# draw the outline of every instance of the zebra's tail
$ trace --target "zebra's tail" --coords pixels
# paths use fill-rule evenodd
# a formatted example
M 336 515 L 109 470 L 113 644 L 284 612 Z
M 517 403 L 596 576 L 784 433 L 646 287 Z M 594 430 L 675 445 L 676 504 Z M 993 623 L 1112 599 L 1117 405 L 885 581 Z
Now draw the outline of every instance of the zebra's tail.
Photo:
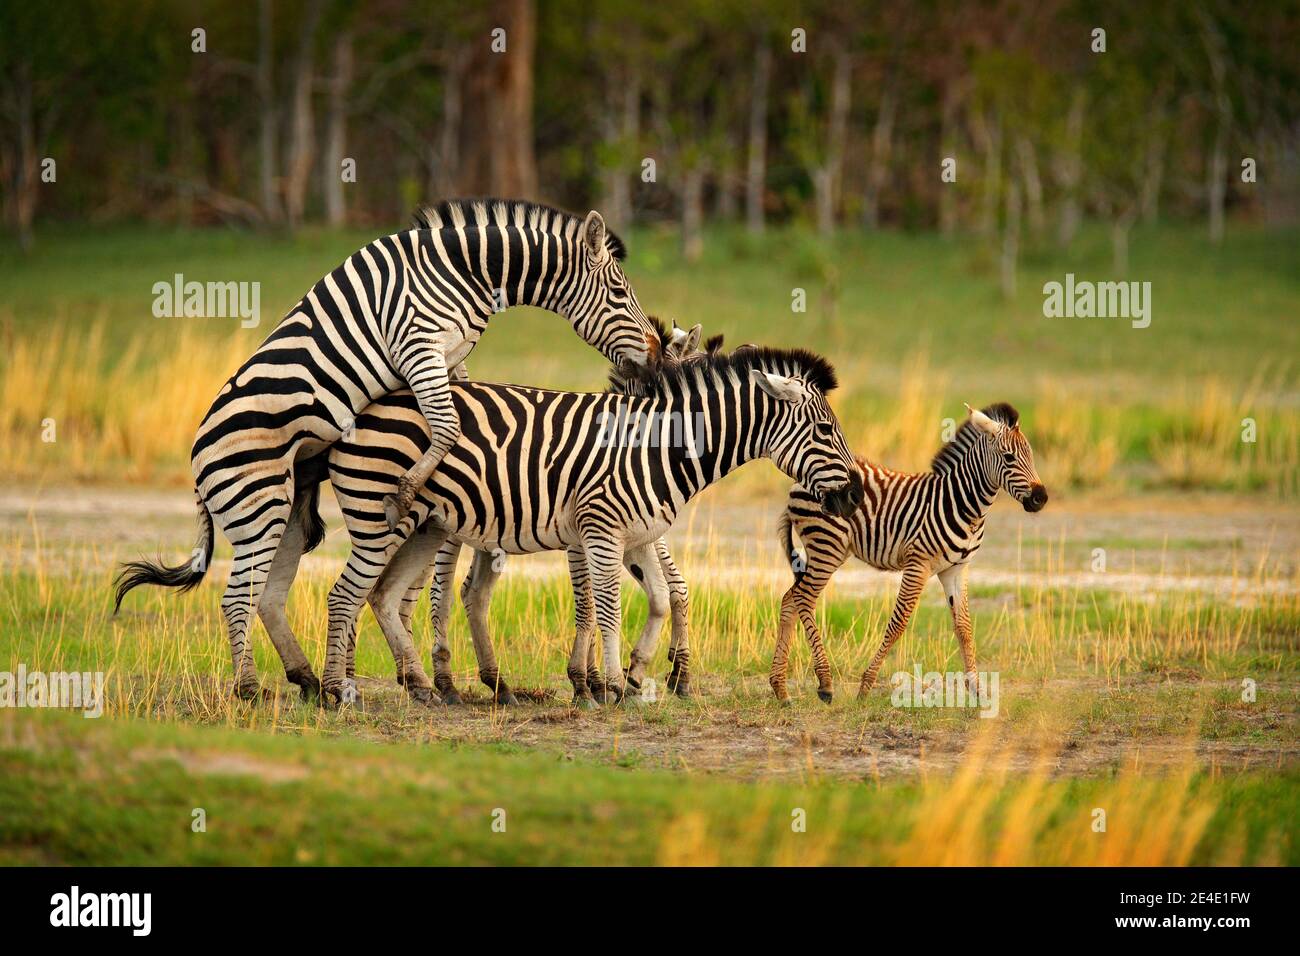
M 209 511 L 196 490 L 200 527 L 199 537 L 190 562 L 174 566 L 143 560 L 123 563 L 115 582 L 115 615 L 118 611 L 125 596 L 138 585 L 147 584 L 176 588 L 183 593 L 195 588 L 204 578 L 214 550 L 214 525 Z
M 303 554 L 312 552 L 326 537 L 326 526 L 320 514 L 319 505 L 321 484 L 328 477 L 327 456 L 323 453 L 295 465 L 294 480 L 296 495 L 293 512 L 303 524 L 304 538 Z
M 797 583 L 806 569 L 806 556 L 795 546 L 793 524 L 788 508 L 782 512 L 778 524 L 778 535 L 785 555 Z

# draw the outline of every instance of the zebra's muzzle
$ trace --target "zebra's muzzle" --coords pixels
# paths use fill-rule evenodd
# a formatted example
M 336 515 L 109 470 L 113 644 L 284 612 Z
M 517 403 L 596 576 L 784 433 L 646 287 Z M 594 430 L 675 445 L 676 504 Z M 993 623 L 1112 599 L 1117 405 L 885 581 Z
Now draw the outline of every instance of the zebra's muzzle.
M 1031 489 L 1030 493 L 1022 500 L 1022 504 L 1025 511 L 1031 513 L 1040 512 L 1048 500 L 1048 494 L 1044 486 L 1040 484 L 1035 484 Z
M 864 495 L 861 477 L 855 474 L 845 484 L 823 496 L 822 501 L 822 509 L 826 514 L 837 517 L 847 517 L 859 508 L 863 500 Z

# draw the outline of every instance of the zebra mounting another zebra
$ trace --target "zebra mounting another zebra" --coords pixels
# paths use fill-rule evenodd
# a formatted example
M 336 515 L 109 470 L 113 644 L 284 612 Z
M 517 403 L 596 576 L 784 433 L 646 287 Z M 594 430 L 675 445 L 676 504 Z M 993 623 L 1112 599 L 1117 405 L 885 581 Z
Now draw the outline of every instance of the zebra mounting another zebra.
M 637 647 L 646 647 L 671 613 L 671 636 L 667 655 L 673 669 L 667 679 L 667 688 L 682 697 L 690 696 L 689 652 L 689 590 L 669 550 L 664 537 L 654 544 L 666 589 L 659 590 L 653 577 L 629 568 L 647 596 L 648 612 Z M 489 688 L 498 704 L 515 704 L 515 699 L 498 668 L 487 621 L 492 595 L 502 573 L 503 552 L 474 551 L 471 566 L 460 591 L 470 629 L 482 683 Z M 450 537 L 435 556 L 430 587 L 430 618 L 435 642 L 432 654 L 435 688 L 445 703 L 454 704 L 462 700 L 452 677 L 448 626 L 454 598 L 454 573 L 463 545 Z M 666 368 L 720 351 L 724 337 L 714 335 L 701 346 L 701 327 L 698 323 L 688 331 L 674 325 L 671 331 L 661 328 L 661 367 Z M 647 388 L 645 376 L 630 376 L 616 367 L 610 374 L 609 393 L 644 395 Z M 592 598 L 589 592 L 574 589 L 575 629 L 591 629 Z M 595 641 L 588 643 L 587 683 L 595 699 L 604 697 L 604 680 L 596 664 Z M 423 587 L 415 586 L 404 597 L 401 617 L 408 625 Z M 625 566 L 632 563 L 625 554 Z
M 999 490 L 1004 490 L 1029 512 L 1040 512 L 1049 496 L 1036 471 L 1032 449 L 1019 424 L 1019 413 L 1009 404 L 999 403 L 978 411 L 966 405 L 970 417 L 935 456 L 929 473 L 902 473 L 857 459 L 864 494 L 860 508 L 847 516 L 827 516 L 817 505 L 817 496 L 798 484 L 792 488 L 779 525 L 779 538 L 795 572 L 795 581 L 782 598 L 778 636 L 769 681 L 778 700 L 789 700 L 786 685 L 788 654 L 797 616 L 802 623 L 811 649 L 820 698 L 829 704 L 833 694 L 830 668 L 815 618 L 817 601 L 829 580 L 851 554 L 876 569 L 904 572 L 883 642 L 860 679 L 860 695 L 871 690 L 886 655 L 905 629 L 928 579 L 937 574 L 944 588 L 971 693 L 978 695 L 974 642 L 967 599 L 966 567 L 983 541 L 986 515 Z M 806 549 L 802 556 L 794 546 L 795 533 Z
M 560 392 L 510 385 L 458 381 L 452 391 L 462 433 L 396 530 L 388 529 L 381 504 L 430 439 L 411 393 L 386 395 L 359 416 L 354 433 L 329 451 L 329 476 L 348 526 L 354 549 L 342 576 L 330 593 L 328 650 L 322 685 L 328 692 L 344 686 L 356 613 L 368 599 L 395 657 L 399 678 L 418 700 L 432 695 L 403 614 L 404 600 L 425 578 L 442 545 L 451 537 L 476 549 L 514 554 L 566 550 L 576 593 L 591 594 L 591 613 L 581 606 L 568 672 L 578 702 L 594 698 L 587 682 L 588 644 L 598 628 L 603 640 L 606 695 L 617 700 L 626 695 L 621 663 L 619 579 L 625 559 L 660 592 L 665 585 L 656 546 L 685 503 L 714 481 L 755 458 L 766 457 L 805 488 L 829 515 L 851 515 L 862 502 L 861 474 L 824 395 L 836 386 L 833 369 L 824 359 L 806 351 L 748 347 L 726 354 L 712 354 L 663 370 L 648 380 L 644 395 Z M 607 441 L 607 422 L 631 418 L 660 423 L 659 441 Z M 657 630 L 638 643 L 625 681 L 635 692 L 658 637 Z M 672 440 L 669 421 L 699 421 L 695 444 Z
M 495 313 L 510 305 L 533 305 L 564 315 L 580 335 L 615 363 L 654 364 L 660 341 L 620 269 L 625 248 L 595 211 L 582 218 L 537 204 L 512 200 L 449 200 L 419 214 L 413 228 L 371 242 L 315 284 L 220 391 L 199 429 L 191 455 L 201 532 L 191 561 L 175 566 L 141 560 L 124 566 L 117 582 L 115 611 L 130 590 L 144 583 L 190 590 L 202 581 L 214 550 L 214 526 L 220 527 L 234 548 L 234 564 L 222 601 L 239 697 L 261 693 L 248 636 L 254 614 L 261 616 L 292 681 L 311 694 L 320 688 L 288 625 L 284 604 L 301 552 L 319 544 L 321 529 L 298 520 L 297 509 L 309 509 L 312 495 L 295 495 L 295 466 L 341 439 L 362 410 L 384 396 L 406 387 L 431 438 L 385 501 L 385 524 L 395 526 L 458 434 L 459 424 L 451 394 L 450 374 L 473 347 Z M 295 557 L 279 555 L 285 539 L 307 534 L 288 549 Z

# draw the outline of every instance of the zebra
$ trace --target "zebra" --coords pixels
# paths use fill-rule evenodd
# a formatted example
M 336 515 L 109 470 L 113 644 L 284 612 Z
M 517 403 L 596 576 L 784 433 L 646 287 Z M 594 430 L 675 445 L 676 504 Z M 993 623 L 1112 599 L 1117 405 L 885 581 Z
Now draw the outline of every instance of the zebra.
M 799 484 L 792 488 L 779 524 L 779 538 L 795 572 L 795 581 L 782 598 L 778 636 L 769 681 L 778 700 L 787 701 L 786 679 L 788 652 L 797 614 L 802 621 L 812 652 L 820 699 L 828 703 L 833 699 L 830 669 L 815 618 L 816 602 L 831 577 L 851 554 L 877 569 L 904 572 L 883 642 L 861 678 L 859 694 L 870 691 L 886 655 L 905 629 L 927 580 L 936 573 L 943 585 L 971 691 L 977 694 L 975 652 L 967 598 L 966 567 L 983 540 L 986 515 L 1000 488 L 1005 490 L 1031 514 L 1042 510 L 1049 496 L 1037 473 L 1030 443 L 1019 427 L 1019 413 L 1010 404 L 998 403 L 979 411 L 966 406 L 969 416 L 954 436 L 935 456 L 929 473 L 914 474 L 898 472 L 858 459 L 864 494 L 860 509 L 848 516 L 827 516 L 815 507 L 816 497 Z M 803 542 L 805 554 L 794 547 L 793 533 Z
M 650 635 L 657 635 L 671 612 L 672 629 L 668 655 L 672 670 L 666 682 L 669 690 L 683 697 L 690 696 L 689 671 L 689 589 L 662 537 L 653 544 L 667 591 L 657 591 L 652 580 L 625 555 L 625 564 L 646 593 L 649 611 L 638 646 L 648 646 Z M 499 672 L 488 629 L 487 616 L 493 590 L 503 570 L 503 552 L 474 551 L 471 568 L 462 585 L 461 599 L 465 608 L 478 661 L 480 681 L 491 689 L 497 704 L 514 704 L 516 699 Z M 449 537 L 434 559 L 430 598 L 430 620 L 435 641 L 432 657 L 435 686 L 444 703 L 455 704 L 462 701 L 451 674 L 448 626 L 453 600 L 454 573 L 462 547 L 458 540 Z M 720 351 L 723 341 L 721 334 L 710 338 L 700 347 L 701 327 L 698 323 L 688 331 L 678 328 L 674 321 L 672 332 L 662 331 L 661 365 L 665 367 Z M 645 380 L 615 368 L 610 374 L 610 393 L 645 395 Z M 595 663 L 595 642 L 590 643 L 586 682 L 596 697 L 604 697 L 603 678 Z M 407 592 L 402 609 L 402 618 L 409 621 L 422 587 L 416 586 Z M 574 607 L 590 612 L 591 604 L 588 595 L 575 588 Z M 578 623 L 579 629 L 592 627 L 591 623 Z
M 221 390 L 200 427 L 191 453 L 201 534 L 190 563 L 171 566 L 142 560 L 123 565 L 116 583 L 115 613 L 127 593 L 140 584 L 158 584 L 186 591 L 200 584 L 213 552 L 215 524 L 234 545 L 234 564 L 222 601 L 239 697 L 254 698 L 261 693 L 248 637 L 253 615 L 259 613 L 285 666 L 286 676 L 309 695 L 321 686 L 288 627 L 284 602 L 302 552 L 318 544 L 324 527 L 306 520 L 318 490 L 296 496 L 295 467 L 349 433 L 359 412 L 384 395 L 408 387 L 433 438 L 385 503 L 386 522 L 400 521 L 413 488 L 420 487 L 457 436 L 458 424 L 450 392 L 450 372 L 466 357 L 496 312 L 517 303 L 538 306 L 564 315 L 580 335 L 616 363 L 654 364 L 660 342 L 622 273 L 623 245 L 594 210 L 584 218 L 527 201 L 449 200 L 417 213 L 414 228 L 372 241 L 313 286 Z
M 423 579 L 441 546 L 451 535 L 480 551 L 499 549 L 506 553 L 567 550 L 576 593 L 591 594 L 591 609 L 578 607 L 579 626 L 567 669 L 577 702 L 593 700 L 587 681 L 587 646 L 598 628 L 603 639 L 606 699 L 617 700 L 639 689 L 640 670 L 621 675 L 619 577 L 625 558 L 661 592 L 664 585 L 655 546 L 686 502 L 705 487 L 753 458 L 767 457 L 818 499 L 827 514 L 848 515 L 861 503 L 861 477 L 825 395 L 835 386 L 834 370 L 824 358 L 805 351 L 755 347 L 711 355 L 659 371 L 642 395 L 562 392 L 476 382 L 455 383 L 453 394 L 462 433 L 395 532 L 387 528 L 381 502 L 429 442 L 428 432 L 409 391 L 383 397 L 359 416 L 354 433 L 329 450 L 329 475 L 354 547 L 343 575 L 330 594 L 327 657 L 322 683 L 328 693 L 344 684 L 350 654 L 348 643 L 360 604 L 368 599 L 396 659 L 399 681 L 426 680 L 402 613 L 404 598 Z M 628 417 L 660 422 L 656 441 L 606 441 L 608 422 Z M 669 424 L 673 415 L 700 416 L 699 432 L 673 442 Z M 653 655 L 653 643 L 637 650 L 633 665 Z M 372 587 L 360 588 L 351 582 L 363 579 Z

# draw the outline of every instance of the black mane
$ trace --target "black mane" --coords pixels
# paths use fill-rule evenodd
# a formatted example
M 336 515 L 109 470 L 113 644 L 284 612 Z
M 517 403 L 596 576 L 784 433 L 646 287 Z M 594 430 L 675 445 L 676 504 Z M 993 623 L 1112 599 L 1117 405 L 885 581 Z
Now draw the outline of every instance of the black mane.
M 524 226 L 534 222 L 538 229 L 548 229 L 557 222 L 567 231 L 572 228 L 572 238 L 576 239 L 586 217 L 547 205 L 526 200 L 481 197 L 445 199 L 431 206 L 420 207 L 413 214 L 413 227 L 419 229 L 439 229 L 457 226 L 462 223 L 473 225 L 515 224 Z M 606 247 L 614 258 L 621 261 L 626 258 L 626 246 L 620 238 L 606 224 Z
M 931 469 L 936 472 L 946 472 L 959 461 L 980 430 L 968 418 L 951 440 L 941 447 L 932 460 Z M 1020 416 L 1017 410 L 1009 403 L 999 402 L 981 409 L 985 415 L 1010 427 L 1018 425 Z
M 817 389 L 824 395 L 836 388 L 838 383 L 833 366 L 824 357 L 803 349 L 786 349 L 746 345 L 728 353 L 712 352 L 676 366 L 667 366 L 645 382 L 647 396 L 658 396 L 667 393 L 672 386 L 679 384 L 700 369 L 710 372 L 734 372 L 743 379 L 754 368 L 800 378 Z

